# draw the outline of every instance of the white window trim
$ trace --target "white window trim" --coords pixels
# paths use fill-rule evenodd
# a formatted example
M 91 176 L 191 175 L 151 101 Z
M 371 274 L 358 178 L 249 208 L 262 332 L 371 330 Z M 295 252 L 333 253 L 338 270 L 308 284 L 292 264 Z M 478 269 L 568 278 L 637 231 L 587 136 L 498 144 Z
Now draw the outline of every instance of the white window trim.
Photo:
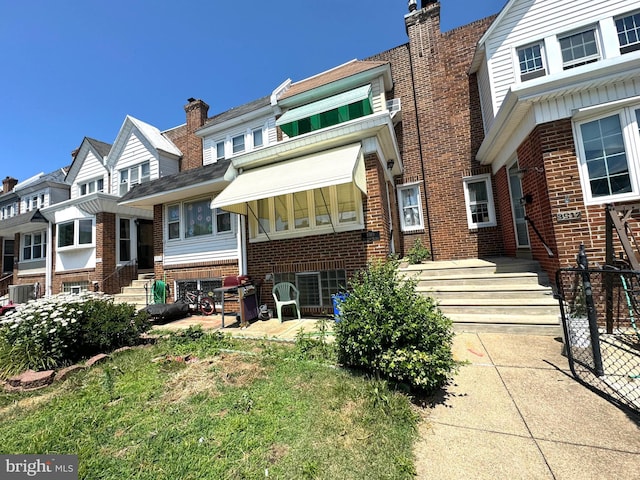
M 80 249 L 95 248 L 96 232 L 95 218 L 79 218 L 72 220 L 66 221 L 56 224 L 56 251 L 61 252 Z M 74 237 L 72 245 L 62 246 L 58 246 L 59 232 L 60 226 L 65 225 L 70 223 L 74 223 Z M 79 221 L 91 221 L 92 225 L 92 242 L 80 244 L 79 239 L 80 232 L 79 225 Z
M 100 192 L 104 192 L 104 177 L 97 177 L 95 178 L 78 183 L 78 196 L 86 196 L 95 193 Z M 95 192 L 89 192 L 89 187 L 91 184 L 95 184 Z M 102 190 L 98 190 L 98 182 L 102 180 L 103 183 Z M 88 193 L 82 193 L 82 187 L 85 186 Z
M 25 233 L 20 235 L 20 250 L 19 255 L 20 263 L 40 262 L 46 259 L 47 242 L 46 229 L 41 231 L 37 231 Z M 39 234 L 43 240 L 40 245 L 41 245 L 41 256 L 37 258 L 33 258 L 33 236 Z M 24 255 L 25 241 L 26 235 L 30 235 L 32 238 L 31 250 L 32 252 L 32 259 L 24 259 Z M 15 256 L 15 244 L 14 246 L 14 258 Z
M 293 201 L 293 194 L 286 194 L 286 200 L 289 229 L 282 231 L 276 231 L 275 202 L 274 196 L 268 199 L 269 211 L 269 231 L 265 234 L 258 226 L 258 221 L 253 213 L 249 213 L 249 242 L 252 243 L 271 240 L 289 238 L 296 238 L 338 232 L 343 232 L 355 230 L 360 230 L 364 228 L 364 217 L 361 192 L 356 186 L 352 184 L 354 191 L 356 214 L 356 221 L 340 223 L 338 219 L 339 215 L 338 209 L 337 186 L 329 186 L 329 211 L 333 224 L 316 226 L 314 189 L 305 191 L 309 208 L 309 227 L 295 228 Z M 250 206 L 251 211 L 257 215 L 258 209 L 257 201 L 251 201 Z
M 561 64 L 562 71 L 570 70 L 585 65 L 576 65 L 585 61 L 585 59 L 589 59 L 593 60 L 592 63 L 602 60 L 604 57 L 602 41 L 600 32 L 599 23 L 584 26 L 578 29 L 562 33 L 557 35 L 556 40 L 558 45 L 559 57 Z M 562 56 L 562 51 L 561 40 L 565 38 L 584 33 L 590 31 L 594 31 L 594 36 L 596 47 L 598 51 L 597 59 L 589 57 L 582 57 L 579 61 L 574 60 L 572 64 L 566 64 Z
M 544 39 L 538 40 L 514 47 L 513 52 L 513 60 L 516 83 L 520 83 L 527 82 L 536 78 L 546 77 L 550 74 Z M 520 71 L 519 50 L 532 47 L 537 45 L 540 47 L 540 51 L 542 63 L 542 69 L 524 74 Z M 543 72 L 538 76 L 523 80 L 522 75 L 530 75 L 538 72 Z
M 487 173 L 463 178 L 463 182 L 466 212 L 468 225 L 468 228 L 472 230 L 483 228 L 493 227 L 497 225 L 494 201 L 492 187 L 491 175 Z M 487 188 L 488 203 L 489 217 L 489 221 L 485 222 L 474 222 L 472 217 L 471 208 L 471 204 L 468 186 L 471 183 L 476 183 L 481 181 L 484 181 Z
M 415 232 L 424 230 L 424 218 L 422 206 L 422 195 L 419 181 L 396 186 L 398 205 L 398 212 L 400 220 L 401 232 Z M 410 226 L 405 225 L 404 215 L 403 213 L 404 209 L 401 192 L 410 188 L 417 188 L 417 204 L 419 213 L 420 225 Z
M 640 190 L 638 170 L 640 166 L 640 136 L 635 116 L 635 110 L 640 109 L 640 105 L 632 105 L 618 110 L 604 109 L 597 115 L 587 117 L 581 116 L 579 122 L 574 119 L 572 123 L 580 179 L 585 205 L 602 205 L 607 203 L 638 199 L 640 195 Z M 618 115 L 620 119 L 632 190 L 631 192 L 613 195 L 594 197 L 591 192 L 590 181 L 586 161 L 580 126 L 585 123 L 608 117 Z
M 136 238 L 133 236 L 136 235 L 135 230 L 135 224 L 133 224 L 133 219 L 125 217 L 119 217 L 119 215 L 116 219 L 116 226 L 117 230 L 116 237 L 116 265 L 123 265 L 132 261 L 137 258 L 137 252 L 134 247 L 137 243 Z M 123 220 L 129 220 L 129 232 L 130 236 L 128 240 L 129 240 L 130 244 L 130 259 L 126 261 L 120 260 L 120 250 L 121 252 L 120 243 L 121 239 L 120 234 L 120 222 Z
M 121 169 L 117 172 L 118 190 L 118 195 L 123 196 L 126 192 L 122 193 L 121 190 L 121 186 L 125 184 L 127 185 L 127 192 L 130 191 L 134 186 L 151 180 L 151 160 L 146 160 L 135 165 Z M 142 168 L 144 164 L 149 164 L 149 178 L 143 182 L 142 179 Z M 138 180 L 134 183 L 131 182 L 131 170 L 138 169 Z M 122 182 L 122 173 L 127 171 L 127 178 L 126 182 Z
M 196 243 L 205 239 L 209 241 L 213 238 L 235 237 L 236 233 L 236 227 L 237 221 L 233 220 L 236 214 L 230 213 L 231 230 L 223 232 L 217 232 L 217 214 L 216 209 L 212 209 L 212 233 L 185 238 L 185 233 L 184 218 L 185 220 L 184 209 L 186 204 L 205 200 L 211 202 L 211 197 L 198 197 L 200 198 L 187 199 L 183 201 L 171 203 L 164 206 L 163 232 L 163 237 L 167 243 L 174 244 L 180 242 L 191 242 Z M 169 219 L 168 212 L 169 208 L 176 205 L 179 206 L 179 238 L 169 239 Z

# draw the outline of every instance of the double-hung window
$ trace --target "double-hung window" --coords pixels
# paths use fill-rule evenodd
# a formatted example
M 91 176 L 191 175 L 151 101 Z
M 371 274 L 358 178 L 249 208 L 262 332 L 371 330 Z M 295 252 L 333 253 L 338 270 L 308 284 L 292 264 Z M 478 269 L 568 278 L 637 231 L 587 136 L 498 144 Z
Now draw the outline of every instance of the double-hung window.
M 39 260 L 45 258 L 46 254 L 46 232 L 44 231 L 22 235 L 22 260 L 25 261 Z
M 420 189 L 418 184 L 407 185 L 399 186 L 397 190 L 399 202 L 399 212 L 402 231 L 416 231 L 424 228 L 423 221 L 422 208 L 420 198 Z
M 150 180 L 150 162 L 145 162 L 140 164 L 120 171 L 120 184 L 119 191 L 120 195 L 126 194 L 134 186 L 146 182 Z
M 621 17 L 615 19 L 616 28 L 620 47 L 620 53 L 625 54 L 634 51 L 640 50 L 640 12 L 635 12 L 635 13 Z
M 497 224 L 496 220 L 490 173 L 476 176 L 468 177 L 463 179 L 464 190 L 468 227 L 472 229 L 495 226 Z
M 262 128 L 258 128 L 253 130 L 252 131 L 253 148 L 258 148 L 263 146 L 263 130 Z
M 216 160 L 221 160 L 225 158 L 225 141 L 223 140 L 215 143 L 215 150 Z
M 640 163 L 638 152 L 640 152 L 640 133 L 637 128 L 640 123 L 640 105 L 626 108 L 599 118 L 582 121 L 577 124 L 577 144 L 580 160 L 582 181 L 588 203 L 602 203 L 627 199 L 636 198 L 640 192 L 635 174 Z
M 73 247 L 93 246 L 93 219 L 77 219 L 67 222 L 61 223 L 57 225 L 57 244 L 58 248 Z
M 232 151 L 234 155 L 245 151 L 245 136 L 246 135 L 243 134 L 235 136 L 232 139 Z
M 211 198 L 205 198 L 167 206 L 167 236 L 168 240 L 186 239 L 197 238 L 207 235 L 216 235 L 228 233 L 232 233 L 232 226 L 231 213 L 218 209 L 210 209 Z
M 534 43 L 517 49 L 518 61 L 520 72 L 520 80 L 524 81 L 540 77 L 545 76 L 546 72 L 544 58 L 544 50 L 542 42 Z
M 592 26 L 590 28 L 577 32 L 559 38 L 559 42 L 561 50 L 564 70 L 573 68 L 600 60 L 600 53 L 598 45 L 598 39 L 596 27 Z

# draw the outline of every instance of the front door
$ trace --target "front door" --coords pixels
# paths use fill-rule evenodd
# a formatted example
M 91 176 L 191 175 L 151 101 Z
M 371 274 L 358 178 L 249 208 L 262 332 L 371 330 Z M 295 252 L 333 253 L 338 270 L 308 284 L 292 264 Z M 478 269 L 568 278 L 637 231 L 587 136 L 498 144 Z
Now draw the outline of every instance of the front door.
M 523 192 L 518 163 L 517 160 L 509 169 L 509 184 L 516 240 L 516 245 L 519 251 L 523 253 L 530 250 L 530 246 L 527 222 L 525 218 L 526 215 L 524 203 L 520 200 L 523 198 Z
M 139 219 L 137 222 L 137 248 L 138 270 L 146 270 L 153 269 L 154 265 L 153 260 L 153 220 L 147 220 Z
M 13 272 L 14 262 L 14 239 L 4 239 L 3 249 L 2 268 L 2 273 L 9 273 Z

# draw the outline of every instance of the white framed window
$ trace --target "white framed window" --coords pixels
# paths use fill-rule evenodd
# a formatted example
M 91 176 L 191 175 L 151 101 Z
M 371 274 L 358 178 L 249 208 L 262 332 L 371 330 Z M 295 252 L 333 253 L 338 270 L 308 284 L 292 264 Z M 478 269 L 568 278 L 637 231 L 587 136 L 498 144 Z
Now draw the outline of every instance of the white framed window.
M 258 200 L 250 203 L 251 212 L 249 216 L 250 241 L 259 241 L 277 238 L 287 238 L 342 231 L 356 230 L 364 228 L 361 193 L 353 183 L 340 185 L 282 195 Z
M 79 184 L 79 192 L 80 196 L 85 196 L 97 192 L 104 192 L 104 178 L 98 178 L 94 179 Z
M 560 45 L 563 63 L 563 69 L 566 70 L 597 61 L 601 58 L 598 42 L 599 42 L 596 26 L 592 26 L 586 29 L 559 37 L 558 40 Z
M 302 307 L 320 307 L 324 308 L 333 306 L 332 295 L 345 290 L 347 283 L 346 274 L 345 270 L 326 270 L 318 272 L 311 271 L 292 273 L 294 272 L 278 273 L 274 274 L 274 283 L 289 282 L 295 285 L 298 289 L 300 293 L 300 297 L 299 302 Z
M 135 166 L 121 170 L 119 178 L 119 194 L 122 195 L 126 194 L 131 188 L 138 184 L 144 183 L 150 180 L 150 162 L 147 161 Z
M 62 293 L 68 293 L 78 295 L 83 292 L 87 292 L 89 288 L 89 281 L 79 281 L 77 282 L 63 282 L 62 287 Z
M 252 132 L 253 148 L 258 148 L 263 146 L 264 145 L 263 138 L 263 129 L 261 128 L 256 128 L 258 129 L 253 129 Z
M 77 219 L 57 224 L 57 245 L 59 249 L 94 246 L 94 219 Z
M 243 134 L 232 137 L 231 141 L 232 145 L 232 150 L 233 154 L 236 154 L 241 153 L 245 151 L 245 136 L 246 135 Z
M 424 228 L 420 191 L 419 184 L 416 183 L 399 186 L 397 188 L 400 222 L 402 231 L 416 231 Z
M 46 231 L 40 231 L 21 235 L 22 253 L 21 257 L 21 261 L 31 261 L 43 259 L 46 257 Z
M 465 177 L 463 181 L 466 210 L 468 225 L 470 229 L 489 227 L 497 225 L 490 174 L 484 174 L 470 177 Z
M 215 143 L 215 156 L 216 160 L 220 160 L 225 158 L 225 141 L 223 140 Z
M 637 198 L 640 193 L 640 189 L 638 185 L 637 170 L 639 166 L 640 136 L 638 129 L 640 122 L 640 104 L 632 107 L 627 107 L 601 117 L 588 119 L 575 124 L 576 144 L 579 157 L 582 186 L 587 204 L 599 204 L 615 201 Z
M 233 229 L 232 214 L 219 209 L 212 210 L 210 205 L 212 198 L 208 197 L 169 205 L 166 208 L 166 238 L 169 240 L 192 239 L 215 235 L 233 235 Z
M 640 12 L 635 12 L 615 19 L 615 23 L 620 47 L 620 53 L 624 54 L 639 50 L 640 50 Z
M 517 48 L 517 55 L 521 81 L 525 81 L 544 76 L 546 75 L 546 71 L 544 55 L 544 47 L 542 41 L 529 45 Z

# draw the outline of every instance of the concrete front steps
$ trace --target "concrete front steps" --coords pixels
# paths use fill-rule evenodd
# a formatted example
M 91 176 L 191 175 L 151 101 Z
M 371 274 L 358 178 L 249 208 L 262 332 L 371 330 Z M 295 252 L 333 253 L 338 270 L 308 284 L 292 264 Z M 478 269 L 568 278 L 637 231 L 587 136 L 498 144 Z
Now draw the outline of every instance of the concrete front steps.
M 152 290 L 151 290 L 154 279 L 154 273 L 143 273 L 138 275 L 138 279 L 134 280 L 130 286 L 123 287 L 121 293 L 113 295 L 115 303 L 127 303 L 135 305 L 137 311 L 147 306 L 147 295 L 152 295 Z
M 444 314 L 453 321 L 455 330 L 521 333 L 551 335 L 561 335 L 558 301 L 554 299 L 547 275 L 542 272 L 537 262 L 531 260 L 510 258 L 475 259 L 429 262 L 417 265 L 406 265 L 401 268 L 402 274 L 418 279 L 417 289 L 422 295 L 434 297 Z

